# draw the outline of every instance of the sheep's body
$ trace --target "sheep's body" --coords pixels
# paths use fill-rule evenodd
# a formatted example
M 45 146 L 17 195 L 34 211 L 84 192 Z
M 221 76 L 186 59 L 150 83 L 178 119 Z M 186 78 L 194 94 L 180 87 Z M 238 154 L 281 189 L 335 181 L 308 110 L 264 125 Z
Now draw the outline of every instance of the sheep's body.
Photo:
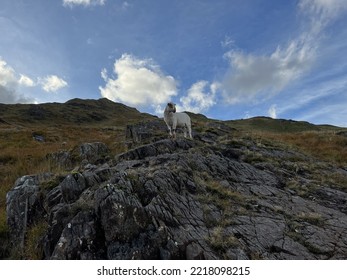
M 186 139 L 187 135 L 187 131 L 188 129 L 189 136 L 192 140 L 191 125 L 191 120 L 188 114 L 184 113 L 176 113 L 176 109 L 175 104 L 171 103 L 168 103 L 164 111 L 164 120 L 168 127 L 170 136 L 176 138 L 176 128 L 179 127 L 183 127 L 184 129 L 184 136 Z

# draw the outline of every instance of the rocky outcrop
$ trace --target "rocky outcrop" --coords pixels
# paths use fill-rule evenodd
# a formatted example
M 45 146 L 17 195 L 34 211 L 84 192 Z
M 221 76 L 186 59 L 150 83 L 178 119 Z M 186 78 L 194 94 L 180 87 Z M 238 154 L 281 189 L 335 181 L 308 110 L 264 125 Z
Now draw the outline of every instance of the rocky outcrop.
M 80 145 L 69 151 L 63 150 L 53 153 L 48 154 L 47 157 L 52 163 L 58 166 L 63 169 L 71 169 L 77 166 L 89 163 L 95 164 L 99 164 L 104 162 L 108 160 L 110 151 L 108 147 L 104 143 L 98 142 L 91 143 L 84 143 Z
M 143 122 L 137 124 L 127 125 L 126 130 L 126 139 L 127 139 L 126 143 L 129 148 L 133 147 L 140 144 L 147 144 L 159 140 L 163 138 L 163 133 L 168 130 L 166 125 L 163 121 L 158 119 L 158 120 L 149 121 Z M 165 137 L 167 138 L 168 133 Z
M 138 142 L 133 144 L 134 148 L 109 160 L 98 161 L 93 157 L 84 157 L 88 163 L 81 166 L 77 172 L 61 177 L 51 175 L 39 180 L 34 175 L 19 178 L 7 196 L 8 223 L 12 233 L 12 241 L 25 240 L 26 228 L 35 226 L 35 221 L 42 218 L 47 224 L 47 230 L 38 245 L 42 250 L 42 258 L 49 259 L 344 259 L 347 254 L 347 201 L 346 186 L 323 182 L 316 177 L 337 172 L 346 177 L 345 170 L 321 163 L 298 152 L 290 151 L 271 145 L 259 144 L 248 138 L 242 139 L 232 138 L 233 130 L 216 123 L 208 126 L 205 131 L 196 134 L 194 140 L 176 139 L 162 139 L 140 146 Z M 99 153 L 94 148 L 85 154 Z M 101 154 L 107 153 L 107 149 L 102 149 Z
M 43 205 L 43 201 L 40 190 L 40 182 L 51 179 L 52 174 L 41 174 L 43 175 L 24 176 L 18 179 L 15 183 L 13 188 L 7 193 L 6 198 L 7 206 L 6 204 L 7 221 L 12 238 L 11 240 L 15 247 L 19 244 L 20 246 L 24 246 L 25 235 L 28 228 L 44 215 L 45 211 Z

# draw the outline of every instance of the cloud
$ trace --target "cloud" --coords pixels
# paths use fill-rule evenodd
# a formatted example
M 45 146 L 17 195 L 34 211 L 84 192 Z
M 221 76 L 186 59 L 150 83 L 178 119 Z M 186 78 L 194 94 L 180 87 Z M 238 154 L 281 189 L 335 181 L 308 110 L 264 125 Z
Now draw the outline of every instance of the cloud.
M 159 105 L 170 100 L 172 96 L 177 95 L 177 84 L 175 80 L 172 76 L 168 76 L 163 73 L 158 65 L 152 59 L 140 59 L 128 54 L 123 54 L 120 59 L 114 61 L 114 74 L 117 76 L 113 79 L 108 77 L 106 69 L 101 70 L 101 75 L 106 83 L 104 87 L 98 87 L 102 96 L 114 101 L 121 102 L 133 106 L 151 106 L 155 109 Z
M 181 105 L 178 108 L 178 110 L 191 111 L 189 112 L 199 113 L 208 110 L 212 106 L 216 104 L 216 93 L 220 85 L 216 83 L 209 84 L 209 82 L 205 81 L 199 81 L 194 84 L 191 87 L 188 91 L 187 95 L 180 98 Z
M 36 85 L 34 81 L 32 79 L 25 75 L 21 74 L 20 77 L 19 81 L 18 82 L 20 85 L 28 87 L 32 87 Z
M 86 6 L 84 7 L 91 6 L 95 6 L 99 5 L 101 6 L 105 4 L 106 0 L 63 0 L 63 5 L 64 7 L 68 7 L 72 8 L 74 6 Z
M 230 48 L 235 46 L 235 41 L 229 36 L 227 35 L 225 36 L 223 41 L 221 41 L 221 46 L 224 48 Z
M 0 103 L 10 104 L 17 103 L 30 103 L 35 102 L 33 98 L 28 98 L 19 93 L 17 90 L 20 85 L 26 86 L 30 86 L 31 79 L 26 76 L 21 75 L 19 80 L 16 71 L 10 66 L 0 57 Z
M 237 50 L 231 50 L 224 55 L 229 61 L 230 67 L 224 78 L 222 85 L 223 95 L 227 103 L 233 104 L 254 101 L 271 97 L 279 93 L 294 82 L 305 76 L 309 72 L 317 58 L 319 50 L 322 32 L 329 23 L 341 14 L 341 12 L 347 10 L 347 1 L 343 0 L 301 0 L 298 4 L 299 10 L 304 16 L 306 21 L 303 27 L 303 32 L 296 38 L 289 41 L 287 45 L 283 47 L 279 46 L 270 54 L 258 55 Z M 225 42 L 229 42 L 228 37 L 226 37 Z M 310 24 L 305 25 L 308 19 Z
M 277 110 L 276 105 L 272 105 L 269 109 L 268 112 L 269 116 L 274 119 L 278 118 L 277 117 Z
M 104 81 L 107 82 L 108 78 L 108 76 L 107 69 L 105 68 L 103 68 L 101 72 L 101 76 Z
M 40 85 L 41 84 L 43 90 L 47 92 L 55 92 L 69 85 L 68 84 L 65 80 L 64 80 L 55 75 L 49 75 L 44 78 L 40 78 L 39 81 Z
M 24 96 L 13 89 L 0 85 L 0 103 L 8 104 L 25 103 L 35 103 L 36 101 L 34 99 Z
M 313 39 L 309 34 L 305 34 L 300 37 L 292 41 L 283 49 L 279 45 L 276 50 L 269 55 L 261 55 L 247 54 L 240 51 L 231 51 L 225 54 L 230 63 L 230 68 L 223 81 L 223 90 L 225 99 L 228 103 L 232 104 L 251 101 L 259 97 L 266 98 L 270 97 L 284 89 L 287 85 L 299 78 L 310 68 L 314 60 L 316 52 L 316 47 L 313 43 Z
M 11 67 L 0 57 L 0 85 L 6 87 L 12 88 L 16 86 L 17 85 L 17 81 L 16 74 L 13 68 Z
M 347 2 L 344 0 L 300 0 L 298 5 L 300 10 L 309 14 L 311 18 L 319 21 L 322 23 L 327 23 L 332 20 L 339 16 L 339 15 L 347 10 Z

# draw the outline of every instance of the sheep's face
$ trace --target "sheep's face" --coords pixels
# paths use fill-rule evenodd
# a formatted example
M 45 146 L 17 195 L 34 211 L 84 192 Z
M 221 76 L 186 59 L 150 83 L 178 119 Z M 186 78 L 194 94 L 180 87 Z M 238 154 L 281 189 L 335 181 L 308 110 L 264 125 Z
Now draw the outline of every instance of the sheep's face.
M 169 107 L 169 112 L 173 112 L 176 113 L 176 104 L 175 104 L 171 102 L 167 104 L 168 109 Z

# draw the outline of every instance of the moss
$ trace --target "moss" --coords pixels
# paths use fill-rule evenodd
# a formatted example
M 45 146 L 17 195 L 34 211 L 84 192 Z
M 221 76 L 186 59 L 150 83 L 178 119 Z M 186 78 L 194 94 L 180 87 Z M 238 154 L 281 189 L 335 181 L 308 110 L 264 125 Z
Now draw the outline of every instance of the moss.
M 66 177 L 65 174 L 59 174 L 61 175 L 56 175 L 52 178 L 41 183 L 40 186 L 44 191 L 49 191 L 58 186 L 64 179 Z

